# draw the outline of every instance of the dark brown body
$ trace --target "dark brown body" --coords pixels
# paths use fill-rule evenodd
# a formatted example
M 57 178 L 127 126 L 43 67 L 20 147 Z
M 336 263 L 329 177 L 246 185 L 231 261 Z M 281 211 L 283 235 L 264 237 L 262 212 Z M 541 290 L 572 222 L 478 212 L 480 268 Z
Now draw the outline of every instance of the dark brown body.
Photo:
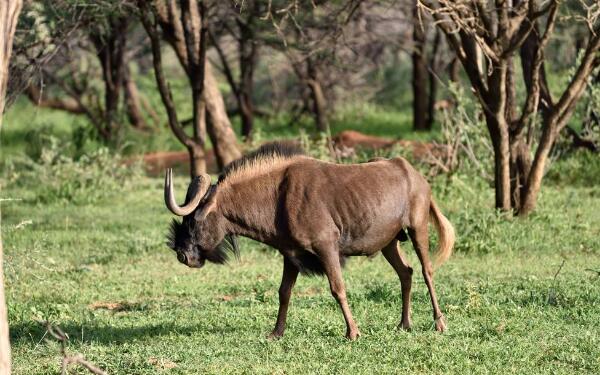
M 372 255 L 382 250 L 385 257 L 395 269 L 401 279 L 403 294 L 403 312 L 401 325 L 407 329 L 410 325 L 410 291 L 412 270 L 397 247 L 397 239 L 406 228 L 423 265 L 423 273 L 432 298 L 437 329 L 444 330 L 442 315 L 436 301 L 432 278 L 432 269 L 428 254 L 428 225 L 430 213 L 440 232 L 440 260 L 444 261 L 450 254 L 454 238 L 453 228 L 433 203 L 428 182 L 403 159 L 379 160 L 363 164 L 343 165 L 324 162 L 301 155 L 265 154 L 253 156 L 225 174 L 217 185 L 213 185 L 195 211 L 183 218 L 202 228 L 197 239 L 198 254 L 185 255 L 186 264 L 190 265 L 204 257 L 210 260 L 210 248 L 216 246 L 204 241 L 205 232 L 217 230 L 219 234 L 213 241 L 221 241 L 225 234 L 242 235 L 270 245 L 279 250 L 284 257 L 284 269 L 280 294 L 280 310 L 273 336 L 282 336 L 284 329 L 287 309 L 292 287 L 299 272 L 322 273 L 328 277 L 332 293 L 341 306 L 347 325 L 347 337 L 354 339 L 359 333 L 349 309 L 341 273 L 341 264 L 346 256 Z
M 335 245 L 342 256 L 373 255 L 395 238 L 402 228 L 410 227 L 410 205 L 427 205 L 423 210 L 428 213 L 428 201 L 418 195 L 429 195 L 429 188 L 426 181 L 420 176 L 402 159 L 386 160 L 365 164 L 341 165 L 324 162 L 305 157 L 297 157 L 290 165 L 267 175 L 249 179 L 216 191 L 217 209 L 229 220 L 232 232 L 249 237 L 277 248 L 285 255 L 292 257 L 299 251 L 308 251 L 316 254 L 323 245 Z M 415 179 L 407 179 L 408 169 L 416 174 Z M 236 202 L 244 201 L 243 211 Z M 382 186 L 394 186 L 394 189 L 381 189 Z M 416 196 L 411 191 L 419 192 Z

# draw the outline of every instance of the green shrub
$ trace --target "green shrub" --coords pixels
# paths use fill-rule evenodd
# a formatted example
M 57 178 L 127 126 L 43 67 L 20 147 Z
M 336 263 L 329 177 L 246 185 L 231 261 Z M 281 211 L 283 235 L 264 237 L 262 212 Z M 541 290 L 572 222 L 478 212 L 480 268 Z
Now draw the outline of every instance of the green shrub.
M 565 155 L 561 158 L 550 165 L 544 182 L 558 186 L 569 186 L 596 187 L 600 186 L 600 156 L 586 150 L 579 150 Z
M 70 144 L 61 144 L 55 137 L 46 137 L 46 146 L 41 148 L 38 159 L 30 156 L 20 157 L 12 160 L 8 163 L 5 176 L 8 182 L 25 188 L 32 194 L 35 201 L 42 203 L 48 203 L 60 201 L 77 204 L 86 204 L 93 203 L 110 196 L 130 186 L 134 180 L 142 174 L 141 166 L 136 163 L 129 164 L 122 159 L 120 155 L 106 148 L 100 148 L 78 158 L 70 156 Z

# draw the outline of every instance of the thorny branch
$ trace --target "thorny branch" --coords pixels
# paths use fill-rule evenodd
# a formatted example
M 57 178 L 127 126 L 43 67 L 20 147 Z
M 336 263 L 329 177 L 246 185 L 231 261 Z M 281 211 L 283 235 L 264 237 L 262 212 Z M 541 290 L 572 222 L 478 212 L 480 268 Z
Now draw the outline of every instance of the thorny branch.
M 66 347 L 69 339 L 68 335 L 59 327 L 53 325 L 47 321 L 38 321 L 45 326 L 48 334 L 58 341 L 60 342 L 61 347 L 60 351 L 62 356 L 61 374 L 65 375 L 68 374 L 69 366 L 74 365 L 80 365 L 92 373 L 98 375 L 107 375 L 107 373 L 96 365 L 88 361 L 80 354 L 71 355 L 67 353 Z

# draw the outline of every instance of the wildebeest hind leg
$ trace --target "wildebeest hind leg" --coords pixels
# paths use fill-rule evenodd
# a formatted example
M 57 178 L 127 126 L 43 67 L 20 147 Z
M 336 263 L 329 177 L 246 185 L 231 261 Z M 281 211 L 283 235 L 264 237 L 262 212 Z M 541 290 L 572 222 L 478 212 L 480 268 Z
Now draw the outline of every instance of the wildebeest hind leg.
M 291 293 L 299 272 L 298 268 L 286 257 L 284 255 L 284 265 L 282 279 L 279 291 L 279 306 L 278 315 L 275 327 L 268 337 L 270 339 L 277 338 L 283 336 L 285 330 L 287 313 Z
M 422 267 L 422 273 L 429 292 L 433 309 L 433 314 L 436 330 L 442 332 L 446 330 L 446 327 L 443 315 L 439 307 L 435 291 L 433 280 L 433 272 L 431 262 L 429 258 L 429 243 L 427 222 L 426 221 L 422 224 L 413 229 L 409 228 L 409 235 L 413 243 L 413 245 L 418 256 Z
M 336 248 L 330 248 L 332 249 L 327 249 L 320 253 L 323 266 L 329 281 L 331 292 L 333 296 L 341 307 L 347 327 L 346 334 L 346 338 L 353 340 L 360 336 L 360 333 L 351 313 L 347 300 L 344 282 L 342 276 L 339 254 Z
M 413 269 L 410 266 L 406 258 L 399 247 L 397 240 L 394 240 L 381 251 L 385 258 L 394 269 L 400 279 L 402 295 L 402 316 L 399 328 L 409 330 L 411 325 L 410 312 L 411 290 Z

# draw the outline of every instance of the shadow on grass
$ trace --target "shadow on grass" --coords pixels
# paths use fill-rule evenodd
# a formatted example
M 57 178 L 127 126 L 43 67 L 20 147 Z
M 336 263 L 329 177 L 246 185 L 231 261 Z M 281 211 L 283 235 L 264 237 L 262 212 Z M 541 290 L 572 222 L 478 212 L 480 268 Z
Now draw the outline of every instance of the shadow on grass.
M 179 324 L 170 322 L 166 323 L 150 324 L 130 327 L 114 326 L 103 324 L 88 323 L 82 324 L 74 322 L 65 322 L 57 325 L 70 336 L 70 341 L 74 344 L 88 343 L 115 344 L 129 343 L 150 338 L 158 338 L 171 335 L 182 336 L 190 336 L 205 333 L 211 334 L 222 333 L 233 333 L 239 331 L 241 327 L 233 327 L 226 322 L 205 324 L 198 322 L 191 323 L 187 325 L 183 322 Z M 11 325 L 10 330 L 11 342 L 16 346 L 29 344 L 35 345 L 43 340 L 46 335 L 46 329 L 42 324 L 33 323 L 22 323 Z

